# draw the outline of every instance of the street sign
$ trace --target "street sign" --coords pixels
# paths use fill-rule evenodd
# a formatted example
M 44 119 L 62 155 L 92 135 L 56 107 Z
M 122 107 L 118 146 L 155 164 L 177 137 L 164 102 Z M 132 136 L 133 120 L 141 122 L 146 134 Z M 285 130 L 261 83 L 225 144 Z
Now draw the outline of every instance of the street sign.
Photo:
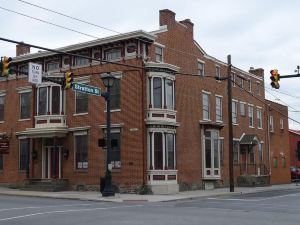
M 101 89 L 97 87 L 87 85 L 78 83 L 73 83 L 72 89 L 75 91 L 79 91 L 80 92 L 89 94 L 99 96 L 101 96 Z
M 0 154 L 8 154 L 9 152 L 9 140 L 5 139 L 0 139 Z
M 29 63 L 28 70 L 28 82 L 35 84 L 41 84 L 42 82 L 42 65 L 40 64 L 33 63 Z

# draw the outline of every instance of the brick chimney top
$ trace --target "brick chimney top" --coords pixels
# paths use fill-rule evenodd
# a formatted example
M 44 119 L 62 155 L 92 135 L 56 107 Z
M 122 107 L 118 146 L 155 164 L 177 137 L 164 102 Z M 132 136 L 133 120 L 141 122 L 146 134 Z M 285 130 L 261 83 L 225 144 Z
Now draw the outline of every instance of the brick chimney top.
M 251 73 L 258 76 L 263 78 L 264 76 L 264 69 L 260 68 L 255 69 L 254 67 L 250 67 L 249 73 Z
M 175 16 L 176 14 L 170 10 L 168 9 L 164 9 L 159 11 L 160 16 L 159 21 L 160 22 L 160 26 L 166 25 L 170 25 L 175 22 Z
M 18 56 L 30 53 L 30 46 L 19 44 L 17 45 L 16 46 L 16 56 Z

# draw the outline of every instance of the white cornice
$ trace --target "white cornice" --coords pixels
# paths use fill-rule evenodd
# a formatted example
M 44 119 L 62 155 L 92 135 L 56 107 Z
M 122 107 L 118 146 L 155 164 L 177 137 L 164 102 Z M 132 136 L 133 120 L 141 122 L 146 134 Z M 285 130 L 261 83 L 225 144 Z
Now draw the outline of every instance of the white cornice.
M 55 50 L 63 52 L 69 52 L 91 47 L 99 45 L 102 45 L 119 41 L 129 39 L 138 38 L 143 39 L 147 39 L 153 42 L 156 38 L 156 36 L 152 34 L 142 30 L 137 30 L 139 31 L 135 31 L 116 35 L 108 37 L 102 38 L 97 39 L 92 41 L 86 42 L 81 43 L 67 46 L 55 49 Z M 23 55 L 13 58 L 13 62 L 19 62 L 27 60 L 29 60 L 37 58 L 50 56 L 58 54 L 58 53 L 46 51 L 41 51 L 41 52 L 30 54 Z
M 147 62 L 146 64 L 145 62 L 145 67 L 148 68 L 154 68 L 167 69 L 177 72 L 181 69 L 180 68 L 174 65 L 166 63 L 161 63 L 151 62 Z

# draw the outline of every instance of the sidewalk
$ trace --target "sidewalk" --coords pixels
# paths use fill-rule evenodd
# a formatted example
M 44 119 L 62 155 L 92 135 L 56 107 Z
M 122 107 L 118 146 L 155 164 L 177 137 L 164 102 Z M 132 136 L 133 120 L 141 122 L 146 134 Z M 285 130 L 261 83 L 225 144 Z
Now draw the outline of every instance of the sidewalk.
M 171 201 L 204 197 L 218 196 L 223 195 L 234 195 L 241 194 L 267 191 L 276 190 L 300 189 L 300 184 L 290 183 L 292 184 L 275 185 L 264 187 L 235 187 L 235 192 L 231 193 L 228 188 L 221 188 L 210 190 L 200 190 L 181 192 L 177 194 L 169 195 L 148 195 L 126 194 L 121 194 L 117 193 L 112 197 L 102 197 L 101 192 L 91 191 L 74 191 L 52 192 L 25 191 L 17 189 L 12 189 L 5 187 L 0 187 L 0 195 L 28 196 L 37 197 L 43 197 L 65 199 L 85 200 L 96 201 L 119 202 L 158 202 Z

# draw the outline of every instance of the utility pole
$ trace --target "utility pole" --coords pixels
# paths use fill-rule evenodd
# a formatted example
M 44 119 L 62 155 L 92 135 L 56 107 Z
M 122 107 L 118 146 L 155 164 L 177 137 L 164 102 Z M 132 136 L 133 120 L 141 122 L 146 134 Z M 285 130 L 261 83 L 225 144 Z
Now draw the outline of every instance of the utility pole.
M 234 181 L 233 154 L 233 134 L 232 115 L 232 89 L 231 70 L 231 66 L 232 68 L 231 61 L 231 55 L 228 55 L 227 57 L 228 69 L 227 78 L 228 86 L 227 84 L 228 108 L 228 128 L 229 148 L 229 172 L 230 188 L 230 192 L 234 192 Z

